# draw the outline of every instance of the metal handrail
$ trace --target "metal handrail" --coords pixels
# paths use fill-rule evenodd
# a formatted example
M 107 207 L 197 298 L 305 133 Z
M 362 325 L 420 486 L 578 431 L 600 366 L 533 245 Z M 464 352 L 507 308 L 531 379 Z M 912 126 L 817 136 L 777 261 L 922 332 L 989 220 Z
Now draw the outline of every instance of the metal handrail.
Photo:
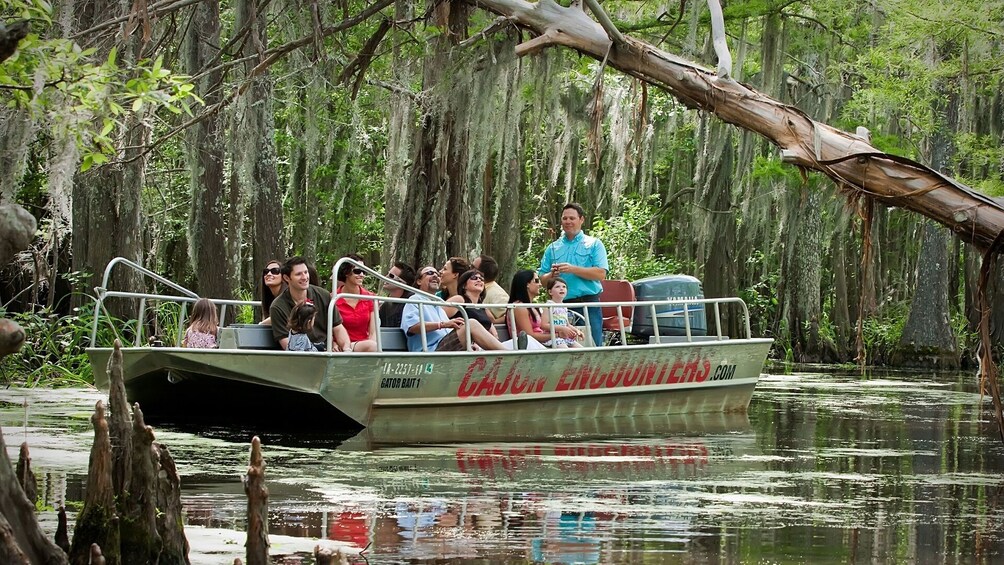
M 118 265 L 122 264 L 175 290 L 195 299 L 200 298 L 197 294 L 167 279 L 124 257 L 115 257 L 106 266 L 103 274 L 101 286 L 95 288 L 96 295 L 95 300 L 94 318 L 90 340 L 91 346 L 95 347 L 100 315 L 105 298 L 111 296 L 121 296 L 121 291 L 109 292 L 107 289 L 113 268 Z
M 414 295 L 425 297 L 425 301 L 416 299 L 419 309 L 419 319 L 425 321 L 424 308 L 430 300 L 437 307 L 451 307 L 448 302 L 439 297 L 390 278 L 366 265 L 348 257 L 341 257 L 332 268 L 332 299 L 328 307 L 326 345 L 327 351 L 331 351 L 333 343 L 333 311 L 338 298 L 354 298 L 377 301 L 397 301 L 401 299 L 390 299 L 393 297 L 380 297 L 337 292 L 337 274 L 343 264 L 349 264 L 355 267 L 360 268 L 374 276 L 379 280 L 407 289 Z M 470 351 L 472 343 L 467 313 L 461 308 L 459 310 L 463 319 L 467 350 Z M 424 323 L 420 325 L 420 334 L 422 338 L 423 352 L 428 352 L 427 335 Z M 382 352 L 382 339 L 378 330 L 377 335 L 377 349 Z M 376 316 L 376 326 L 380 328 L 380 322 L 376 307 L 373 316 Z
M 506 309 L 507 326 L 515 330 L 515 309 L 523 308 L 552 309 L 556 307 L 569 308 L 569 313 L 585 320 L 586 333 L 592 335 L 588 317 L 577 313 L 571 308 L 616 308 L 618 316 L 623 317 L 623 308 L 649 308 L 656 342 L 662 342 L 658 318 L 667 314 L 657 312 L 657 307 L 680 305 L 683 309 L 670 315 L 683 316 L 686 341 L 693 342 L 693 336 L 690 318 L 695 306 L 713 305 L 717 341 L 728 339 L 722 333 L 721 304 L 736 304 L 740 307 L 744 321 L 745 339 L 752 339 L 751 324 L 748 307 L 742 299 L 737 297 L 717 298 L 689 298 L 619 302 L 563 303 L 509 303 L 497 304 L 450 303 L 437 296 L 406 285 L 350 258 L 340 258 L 332 269 L 332 299 L 329 304 L 326 343 L 329 352 L 332 346 L 332 319 L 336 301 L 343 298 L 418 305 L 420 318 L 424 320 L 424 307 L 456 307 L 465 322 L 464 328 L 468 351 L 472 344 L 467 308 L 492 309 Z M 143 307 L 146 300 L 173 301 L 182 305 L 179 321 L 179 333 L 184 323 L 186 306 L 200 298 L 197 294 L 125 258 L 119 257 L 109 262 L 105 269 L 101 287 L 96 287 L 94 320 L 90 337 L 91 345 L 95 348 L 100 315 L 105 298 L 139 298 Z M 380 280 L 408 290 L 413 294 L 405 298 L 337 292 L 336 272 L 345 262 L 363 270 Z M 121 291 L 108 291 L 107 287 L 113 267 L 122 264 L 183 294 L 179 296 Z M 256 301 L 229 299 L 212 299 L 215 304 L 222 306 L 223 316 L 227 306 L 256 306 Z M 426 330 L 423 323 L 420 328 L 424 352 L 428 351 Z M 622 345 L 627 343 L 627 331 L 624 324 L 620 324 L 619 331 Z M 381 332 L 377 331 L 377 349 L 383 351 Z M 380 325 L 379 313 L 375 306 L 373 315 L 378 329 Z M 552 323 L 550 331 L 552 341 L 557 337 Z M 137 341 L 141 338 L 141 328 L 137 333 Z M 137 319 L 142 321 L 142 311 Z

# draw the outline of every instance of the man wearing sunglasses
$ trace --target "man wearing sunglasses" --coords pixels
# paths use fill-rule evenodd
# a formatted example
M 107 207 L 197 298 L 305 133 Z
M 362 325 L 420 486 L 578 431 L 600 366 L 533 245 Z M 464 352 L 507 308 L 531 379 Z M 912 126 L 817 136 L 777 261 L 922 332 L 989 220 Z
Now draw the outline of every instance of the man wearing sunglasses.
M 310 300 L 317 310 L 312 329 L 308 333 L 311 342 L 322 346 L 326 343 L 327 317 L 331 296 L 328 290 L 310 283 L 310 270 L 304 257 L 295 256 L 288 259 L 281 267 L 282 277 L 289 287 L 273 300 L 270 308 L 273 336 L 283 350 L 287 350 L 289 334 L 288 322 L 291 311 L 296 304 Z M 333 312 L 332 325 L 333 347 L 334 351 L 350 351 L 350 342 L 348 334 L 343 326 L 341 316 L 336 308 Z
M 383 289 L 387 296 L 397 298 L 409 298 L 412 293 L 406 288 L 415 286 L 416 278 L 415 269 L 406 263 L 398 261 L 393 264 L 387 273 L 387 277 L 406 286 L 401 286 L 388 282 L 384 282 Z M 382 302 L 378 311 L 382 327 L 400 327 L 403 310 L 405 304 L 396 302 Z
M 462 318 L 449 318 L 441 306 L 423 305 L 420 312 L 418 305 L 409 303 L 404 306 L 400 328 L 406 333 L 408 349 L 413 352 L 422 352 L 422 327 L 424 326 L 428 351 L 467 351 L 465 324 Z M 471 339 L 484 350 L 503 350 L 508 349 L 478 323 L 469 324 Z M 440 288 L 440 274 L 433 266 L 421 268 L 416 283 L 418 288 L 424 292 L 434 295 Z

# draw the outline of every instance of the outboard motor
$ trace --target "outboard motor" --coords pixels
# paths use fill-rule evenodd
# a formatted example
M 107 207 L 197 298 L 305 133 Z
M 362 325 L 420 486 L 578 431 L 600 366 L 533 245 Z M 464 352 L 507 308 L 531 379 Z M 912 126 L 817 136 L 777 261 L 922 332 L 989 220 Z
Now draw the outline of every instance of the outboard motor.
M 675 299 L 704 299 L 703 291 L 700 280 L 688 275 L 659 275 L 645 278 L 632 283 L 635 290 L 636 301 Z M 656 306 L 656 314 L 660 335 L 665 336 L 685 336 L 684 304 L 674 305 Z M 652 317 L 652 308 L 648 306 L 640 306 L 635 308 L 631 331 L 633 335 L 647 339 L 655 335 Z M 690 320 L 691 336 L 703 336 L 707 334 L 707 324 L 704 304 L 687 304 L 687 310 Z

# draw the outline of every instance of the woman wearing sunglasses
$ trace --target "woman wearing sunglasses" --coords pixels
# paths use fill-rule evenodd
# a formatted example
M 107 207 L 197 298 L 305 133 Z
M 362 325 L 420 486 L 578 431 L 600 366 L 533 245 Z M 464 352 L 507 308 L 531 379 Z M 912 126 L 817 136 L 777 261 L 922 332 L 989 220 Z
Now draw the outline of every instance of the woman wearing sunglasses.
M 281 294 L 287 287 L 281 275 L 281 262 L 273 259 L 267 262 L 266 266 L 262 273 L 261 301 L 263 316 L 264 319 L 259 324 L 267 325 L 271 325 L 271 319 L 269 315 L 271 305 L 275 298 Z
M 350 345 L 350 351 L 357 352 L 371 352 L 377 350 L 376 337 L 376 325 L 374 313 L 375 304 L 374 300 L 342 297 L 336 301 L 336 306 L 342 318 L 342 322 L 349 335 Z M 343 263 L 337 273 L 339 293 L 376 296 L 362 286 L 365 276 L 364 270 L 349 263 Z M 352 259 L 363 265 L 362 257 L 356 254 L 345 256 Z
M 462 317 L 458 308 L 463 308 L 466 312 L 469 320 L 478 322 L 497 339 L 498 333 L 491 320 L 486 309 L 480 308 L 468 308 L 461 305 L 466 303 L 479 304 L 483 302 L 485 290 L 484 275 L 476 269 L 470 269 L 461 274 L 457 279 L 458 294 L 450 297 L 446 302 L 457 304 L 456 308 L 446 308 L 448 315 L 453 318 Z
M 542 326 L 542 315 L 540 309 L 536 307 L 528 308 L 515 308 L 507 315 L 512 316 L 511 321 L 507 321 L 511 333 L 521 332 L 532 338 L 540 344 L 550 340 L 549 326 L 546 331 Z M 539 276 L 533 270 L 518 270 L 513 277 L 509 294 L 510 298 L 509 302 L 517 304 L 533 304 L 542 287 Z

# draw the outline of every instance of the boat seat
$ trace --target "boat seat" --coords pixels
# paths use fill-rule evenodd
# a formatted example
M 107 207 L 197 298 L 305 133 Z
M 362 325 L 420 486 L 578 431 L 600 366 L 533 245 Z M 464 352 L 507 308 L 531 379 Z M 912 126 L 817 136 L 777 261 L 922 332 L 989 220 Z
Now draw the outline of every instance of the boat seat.
M 634 288 L 630 281 L 622 280 L 601 280 L 603 289 L 600 298 L 601 302 L 612 302 L 631 303 L 635 301 L 635 293 Z M 621 308 L 622 315 L 618 316 L 618 309 L 612 306 L 608 307 L 602 307 L 603 331 L 620 331 L 622 326 L 626 331 L 630 331 L 633 313 L 633 306 L 628 305 Z
M 278 343 L 274 340 L 271 326 L 255 324 L 233 324 L 219 329 L 218 343 L 219 349 L 279 349 Z
M 393 327 L 380 327 L 381 346 L 383 351 L 408 351 L 406 337 L 405 333 L 402 329 Z

